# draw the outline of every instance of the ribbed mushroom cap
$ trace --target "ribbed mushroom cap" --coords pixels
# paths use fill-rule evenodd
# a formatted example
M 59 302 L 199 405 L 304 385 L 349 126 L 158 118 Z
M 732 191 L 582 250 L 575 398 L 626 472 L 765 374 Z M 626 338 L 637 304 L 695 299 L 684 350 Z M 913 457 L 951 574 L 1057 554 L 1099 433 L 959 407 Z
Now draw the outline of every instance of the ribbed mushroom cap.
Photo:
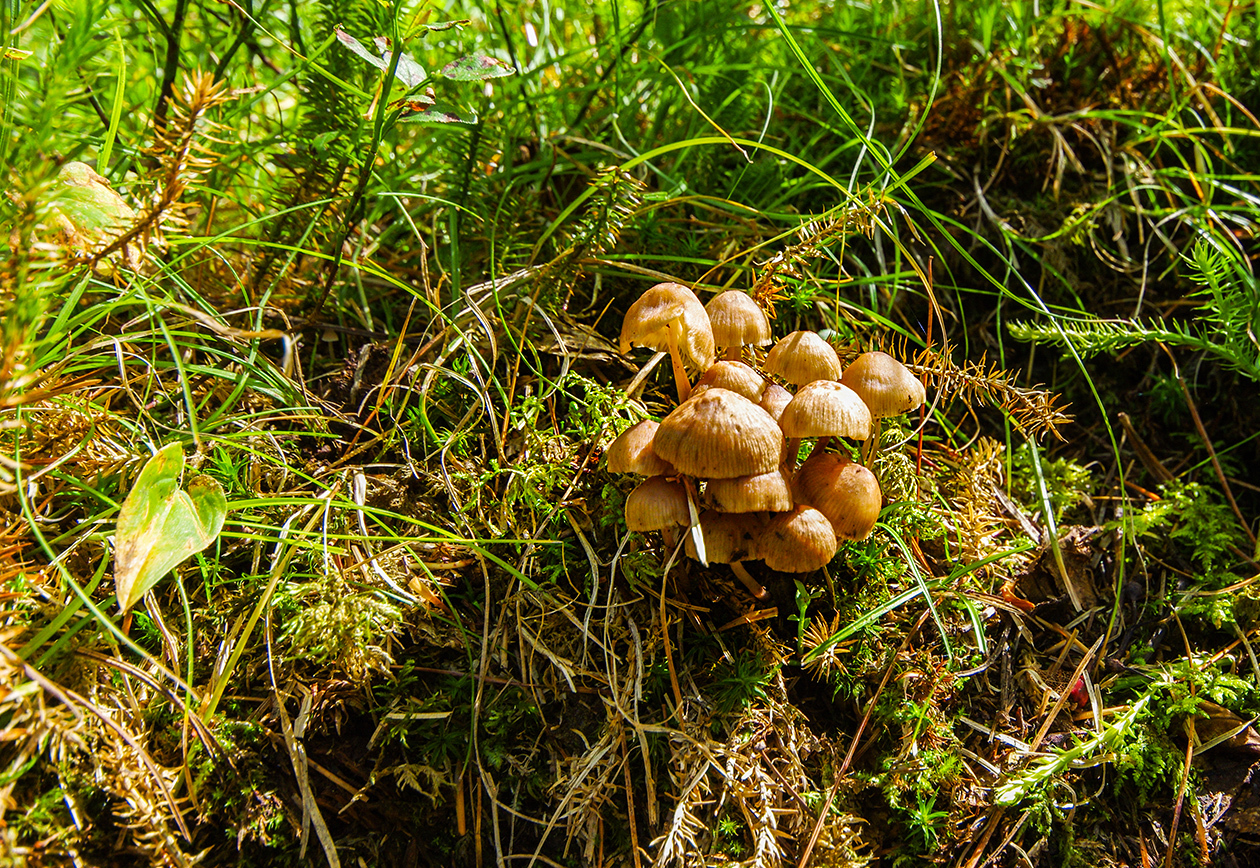
M 712 325 L 715 343 L 719 347 L 766 346 L 772 342 L 769 320 L 764 312 L 748 294 L 738 290 L 729 290 L 716 296 L 705 306 Z
M 775 344 L 768 353 L 765 365 L 766 371 L 780 377 L 793 384 L 800 385 L 819 380 L 839 380 L 841 373 L 841 365 L 835 350 L 817 333 L 810 331 L 797 331 L 788 335 Z
M 787 405 L 794 397 L 791 392 L 776 383 L 771 382 L 767 385 L 758 404 L 778 421 Z
M 625 505 L 626 526 L 633 531 L 647 531 L 660 530 L 672 526 L 686 526 L 689 522 L 689 513 L 685 488 L 681 483 L 668 481 L 664 476 L 652 476 L 639 485 L 627 498 Z
M 870 436 L 872 425 L 871 413 L 856 392 L 835 380 L 818 380 L 802 386 L 780 415 L 779 424 L 788 438 L 804 438 L 836 436 L 865 440 Z
M 789 480 L 779 467 L 768 473 L 725 479 L 712 479 L 706 485 L 704 497 L 706 504 L 716 511 L 727 513 L 766 512 L 783 512 L 791 510 L 793 506 Z
M 656 454 L 673 465 L 679 473 L 701 478 L 719 479 L 769 472 L 777 468 L 784 441 L 781 430 L 766 411 L 743 396 L 722 388 L 710 388 L 680 404 L 659 426 L 653 445 Z
M 864 540 L 872 531 L 878 519 L 882 503 L 882 495 L 874 474 L 862 465 L 832 454 L 820 453 L 812 456 L 799 468 L 792 484 L 793 497 L 797 503 L 810 505 L 824 514 L 831 523 L 837 536 L 844 539 Z
M 606 453 L 609 471 L 613 473 L 630 473 L 643 476 L 673 475 L 673 468 L 665 461 L 655 454 L 652 445 L 659 424 L 652 420 L 642 420 L 624 431 L 609 446 Z
M 862 354 L 845 369 L 840 381 L 856 392 L 868 406 L 873 417 L 880 418 L 902 414 L 918 407 L 924 403 L 926 397 L 925 386 L 907 368 L 888 354 L 876 351 Z
M 703 305 L 689 288 L 676 283 L 663 283 L 652 287 L 631 305 L 624 319 L 620 339 L 620 351 L 625 354 L 634 346 L 645 346 L 659 351 L 668 349 L 670 327 L 677 330 L 679 349 L 684 359 L 697 369 L 707 368 L 713 363 L 715 356 L 712 328 Z
M 758 548 L 767 566 L 781 572 L 808 572 L 822 568 L 835 556 L 838 546 L 837 539 L 830 523 L 822 513 L 807 506 L 797 506 L 790 512 L 771 515 L 767 521 Z
M 753 368 L 742 362 L 730 360 L 717 361 L 706 370 L 693 387 L 693 395 L 707 388 L 716 387 L 735 392 L 754 402 L 759 401 L 766 387 L 766 380 Z
M 700 525 L 706 552 L 706 558 L 709 563 L 731 563 L 739 561 L 759 559 L 758 542 L 764 533 L 764 517 L 755 513 L 723 513 L 707 510 L 700 514 Z M 696 555 L 694 542 L 690 533 L 686 537 L 684 545 L 687 554 L 694 559 Z

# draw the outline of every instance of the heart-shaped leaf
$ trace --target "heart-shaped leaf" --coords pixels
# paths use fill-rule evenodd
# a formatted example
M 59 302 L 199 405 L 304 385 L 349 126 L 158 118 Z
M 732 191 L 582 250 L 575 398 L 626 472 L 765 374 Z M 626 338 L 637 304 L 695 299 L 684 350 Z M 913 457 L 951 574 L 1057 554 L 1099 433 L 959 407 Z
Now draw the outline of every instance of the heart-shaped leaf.
M 185 463 L 181 444 L 175 443 L 162 448 L 146 463 L 121 508 L 116 529 L 114 578 L 120 610 L 125 613 L 166 574 L 192 555 L 207 548 L 221 531 L 226 515 L 226 497 L 219 483 L 208 476 L 197 476 L 190 481 L 187 492 L 178 489 L 178 479 Z
M 454 60 L 443 67 L 440 74 L 449 79 L 460 81 L 476 81 L 507 76 L 514 74 L 514 69 L 508 64 L 495 58 L 480 54 L 472 54 Z

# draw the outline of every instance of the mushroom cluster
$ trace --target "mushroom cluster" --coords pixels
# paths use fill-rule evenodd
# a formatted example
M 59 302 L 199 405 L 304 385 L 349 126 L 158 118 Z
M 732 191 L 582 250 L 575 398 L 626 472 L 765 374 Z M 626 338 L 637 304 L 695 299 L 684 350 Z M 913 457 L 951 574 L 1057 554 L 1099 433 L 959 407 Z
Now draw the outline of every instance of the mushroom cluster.
M 621 335 L 622 352 L 641 345 L 670 354 L 680 404 L 662 421 L 643 420 L 622 433 L 608 448 L 608 470 L 648 477 L 628 497 L 624 512 L 631 531 L 662 531 L 667 546 L 674 547 L 686 529 L 686 554 L 704 563 L 727 563 L 755 597 L 764 598 L 767 592 L 741 564 L 755 559 L 780 572 L 811 572 L 834 558 L 840 539 L 864 539 L 872 532 L 883 502 L 877 479 L 866 466 L 827 449 L 832 437 L 866 441 L 878 433 L 879 419 L 913 410 L 926 399 L 923 384 L 891 356 L 881 352 L 865 353 L 843 370 L 834 348 L 814 332 L 794 332 L 772 346 L 760 371 L 742 359 L 756 360 L 752 350 L 771 344 L 768 317 L 748 295 L 736 290 L 721 293 L 704 306 L 688 287 L 668 282 L 652 287 L 628 309 Z M 795 463 L 803 440 L 815 440 L 811 456 L 798 468 Z M 797 387 L 794 395 L 770 376 Z M 688 368 L 699 374 L 693 386 Z

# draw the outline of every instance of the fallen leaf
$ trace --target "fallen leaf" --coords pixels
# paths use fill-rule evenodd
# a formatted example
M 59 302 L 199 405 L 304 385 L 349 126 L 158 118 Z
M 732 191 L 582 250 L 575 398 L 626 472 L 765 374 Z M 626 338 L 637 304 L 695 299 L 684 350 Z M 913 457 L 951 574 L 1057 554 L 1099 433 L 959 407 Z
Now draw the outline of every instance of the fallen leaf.
M 226 515 L 226 499 L 220 483 L 204 475 L 192 478 L 186 492 L 177 487 L 184 464 L 183 448 L 177 442 L 161 449 L 146 463 L 121 508 L 116 530 L 114 580 L 120 609 L 124 614 L 165 575 L 185 560 L 208 547 L 221 531 Z

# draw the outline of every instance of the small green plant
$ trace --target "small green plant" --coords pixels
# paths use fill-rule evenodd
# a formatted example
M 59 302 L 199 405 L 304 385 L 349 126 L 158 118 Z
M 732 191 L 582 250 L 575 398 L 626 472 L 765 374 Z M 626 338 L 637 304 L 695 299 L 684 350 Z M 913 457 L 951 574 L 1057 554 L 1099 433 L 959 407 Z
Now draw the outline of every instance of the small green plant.
M 1201 287 L 1191 296 L 1202 302 L 1197 317 L 1186 325 L 1173 320 L 1146 321 L 1135 319 L 1110 320 L 1062 318 L 1052 325 L 1019 321 L 1010 323 L 1009 330 L 1016 339 L 1062 346 L 1071 345 L 1083 356 L 1116 351 L 1133 346 L 1158 342 L 1208 354 L 1253 381 L 1260 381 L 1260 289 L 1247 261 L 1236 246 L 1213 236 L 1204 235 L 1196 242 L 1189 256 L 1183 257 L 1188 279 Z
M 741 651 L 736 653 L 732 663 L 719 663 L 715 668 L 713 681 L 710 687 L 713 706 L 720 717 L 737 713 L 755 702 L 767 702 L 769 698 L 765 689 L 777 673 L 777 667 L 768 666 L 754 651 Z
M 1040 468 L 1055 525 L 1061 525 L 1067 512 L 1085 501 L 1089 495 L 1092 483 L 1091 470 L 1066 457 L 1051 460 L 1041 457 Z M 1041 497 L 1031 445 L 1024 443 L 1011 454 L 1011 492 L 1019 501 L 1037 511 L 1041 509 Z
M 927 854 L 935 849 L 940 839 L 950 812 L 936 808 L 937 795 L 916 793 L 913 803 L 906 811 L 908 842 L 911 848 L 919 854 Z

